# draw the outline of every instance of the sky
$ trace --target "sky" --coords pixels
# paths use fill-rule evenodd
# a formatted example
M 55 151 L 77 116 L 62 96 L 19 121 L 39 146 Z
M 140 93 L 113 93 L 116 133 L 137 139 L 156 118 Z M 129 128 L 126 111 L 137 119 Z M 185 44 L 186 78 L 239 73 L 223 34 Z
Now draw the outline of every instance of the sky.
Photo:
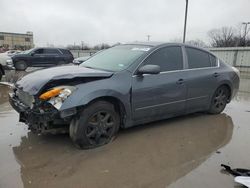
M 5 32 L 15 32 L 26 33 L 26 31 L 32 31 L 34 35 L 34 42 L 36 46 L 45 46 L 49 44 L 59 45 L 80 44 L 82 41 L 89 45 L 93 45 L 101 43 L 113 44 L 119 42 L 146 41 L 149 34 L 151 41 L 157 41 L 166 42 L 170 41 L 181 40 L 183 34 L 183 30 L 185 9 L 185 0 L 87 0 L 0 0 L 0 31 Z M 189 0 L 186 40 L 193 40 L 200 39 L 209 44 L 209 39 L 207 32 L 212 29 L 227 26 L 238 26 L 243 22 L 250 22 L 250 0 Z

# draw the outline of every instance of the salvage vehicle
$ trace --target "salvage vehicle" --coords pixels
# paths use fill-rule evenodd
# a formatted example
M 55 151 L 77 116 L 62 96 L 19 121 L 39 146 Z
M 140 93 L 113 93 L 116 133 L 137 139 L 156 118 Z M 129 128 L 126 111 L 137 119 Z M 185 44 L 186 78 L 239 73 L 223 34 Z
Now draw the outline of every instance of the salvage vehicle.
M 8 65 L 16 68 L 16 70 L 22 70 L 22 71 L 27 69 L 27 67 L 44 67 L 60 65 L 71 63 L 72 63 L 73 59 L 74 59 L 72 54 L 69 50 L 61 48 L 35 48 L 28 50 L 15 55 L 11 57 L 11 60 L 7 61 Z
M 81 148 L 92 148 L 106 144 L 112 140 L 119 129 L 168 118 L 201 111 L 213 114 L 221 113 L 237 92 L 239 87 L 239 70 L 224 63 L 211 53 L 203 49 L 183 44 L 173 43 L 132 43 L 113 47 L 96 54 L 79 66 L 63 66 L 42 70 L 26 75 L 16 83 L 13 92 L 8 95 L 11 106 L 20 114 L 20 121 L 26 123 L 31 130 L 41 133 L 50 132 L 61 129 L 68 130 L 69 134 L 75 145 Z

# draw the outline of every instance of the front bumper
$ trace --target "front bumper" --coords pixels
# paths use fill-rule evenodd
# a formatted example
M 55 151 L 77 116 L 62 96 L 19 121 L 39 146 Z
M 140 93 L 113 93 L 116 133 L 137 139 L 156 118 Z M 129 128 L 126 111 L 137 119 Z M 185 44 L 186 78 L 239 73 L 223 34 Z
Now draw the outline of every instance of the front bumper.
M 54 108 L 50 108 L 49 110 L 44 111 L 40 109 L 32 109 L 23 103 L 16 97 L 14 93 L 10 93 L 9 96 L 9 102 L 14 109 L 19 113 L 19 121 L 27 124 L 31 130 L 38 132 L 43 132 L 46 130 L 52 129 L 55 122 L 59 122 L 63 125 L 62 120 L 59 115 L 59 111 L 58 110 Z

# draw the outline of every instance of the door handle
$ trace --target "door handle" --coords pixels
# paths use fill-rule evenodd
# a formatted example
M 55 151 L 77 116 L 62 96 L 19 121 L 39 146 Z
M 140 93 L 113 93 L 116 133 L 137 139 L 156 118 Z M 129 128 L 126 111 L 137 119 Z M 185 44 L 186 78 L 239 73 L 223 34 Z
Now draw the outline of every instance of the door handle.
M 178 84 L 183 84 L 184 83 L 184 79 L 180 79 L 175 83 Z
M 216 72 L 212 75 L 215 77 L 218 77 L 219 75 L 220 74 Z

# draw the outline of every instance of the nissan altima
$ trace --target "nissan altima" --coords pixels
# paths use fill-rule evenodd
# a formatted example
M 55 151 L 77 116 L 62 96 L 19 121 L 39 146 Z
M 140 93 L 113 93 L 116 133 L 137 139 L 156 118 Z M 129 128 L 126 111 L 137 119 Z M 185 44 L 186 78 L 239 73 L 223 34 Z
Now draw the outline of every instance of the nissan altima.
M 20 121 L 26 123 L 32 131 L 40 133 L 67 131 L 75 145 L 83 149 L 96 147 L 109 143 L 120 128 L 126 128 L 145 123 L 201 111 L 213 114 L 221 113 L 237 92 L 239 87 L 239 71 L 223 62 L 210 52 L 200 48 L 183 44 L 173 43 L 131 43 L 113 47 L 96 54 L 79 66 L 61 66 L 38 71 L 25 76 L 16 83 L 13 92 L 9 94 L 9 100 L 12 106 L 20 115 Z

